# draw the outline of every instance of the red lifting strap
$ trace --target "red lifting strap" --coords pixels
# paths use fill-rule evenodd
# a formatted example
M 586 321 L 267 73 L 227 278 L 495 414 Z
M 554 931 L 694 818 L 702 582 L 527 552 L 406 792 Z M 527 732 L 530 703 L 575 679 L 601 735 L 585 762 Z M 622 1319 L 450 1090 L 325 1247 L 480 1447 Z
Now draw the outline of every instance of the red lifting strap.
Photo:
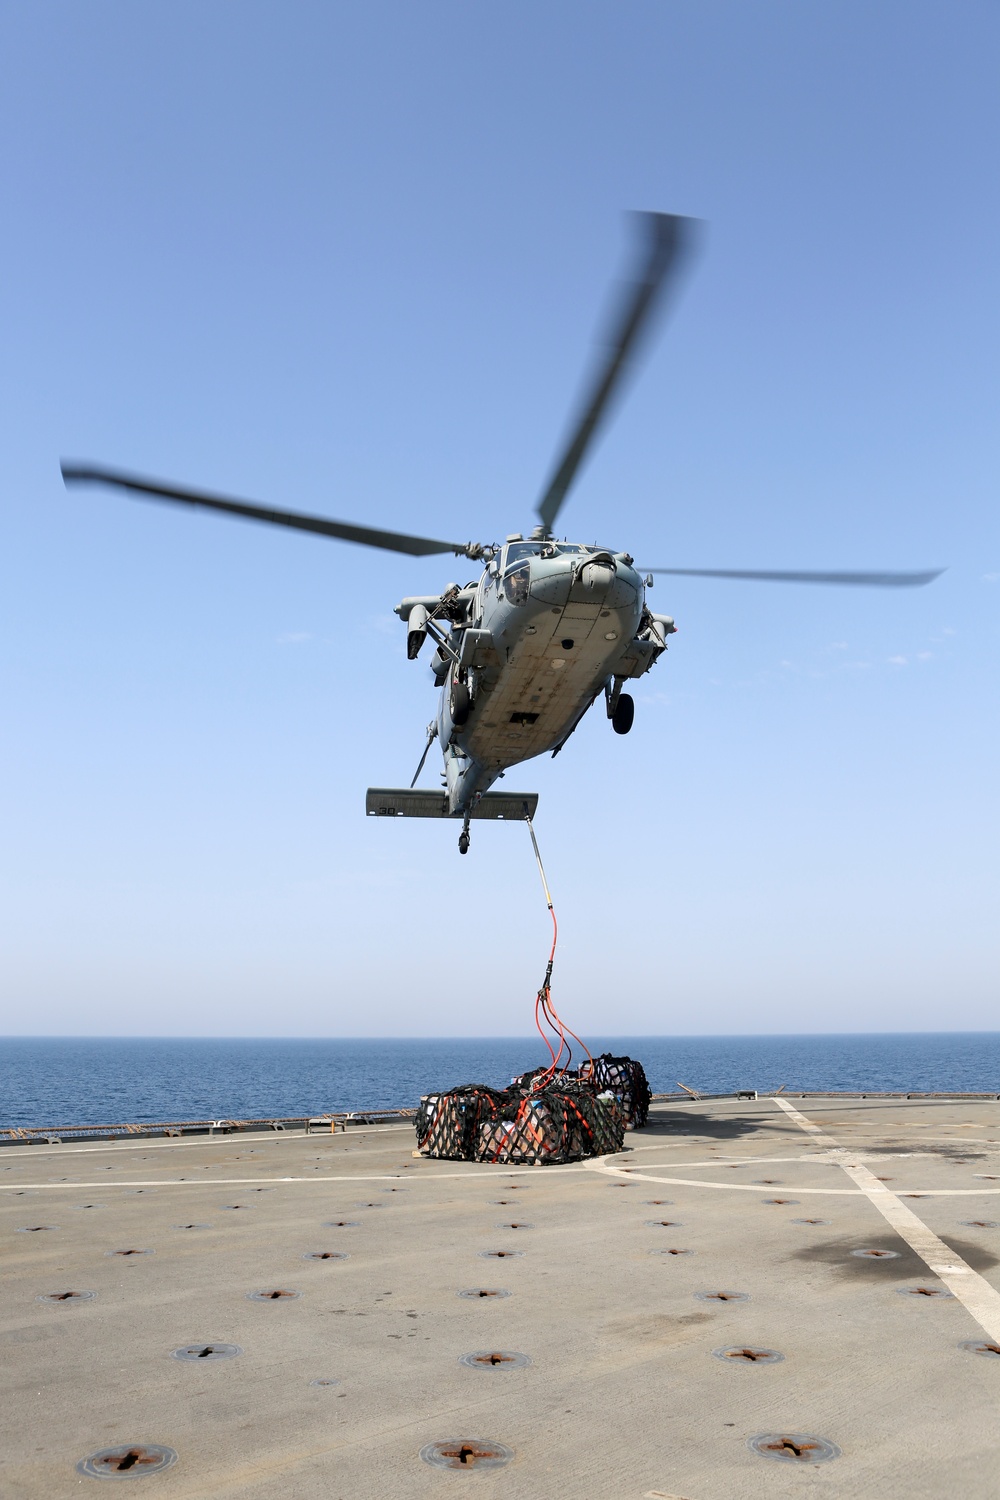
M 558 925 L 531 819 L 525 806 L 525 817 L 532 843 L 546 901 L 553 925 L 553 938 L 542 987 L 538 992 L 535 1004 L 535 1024 L 552 1059 L 548 1069 L 535 1080 L 535 1087 L 543 1088 L 560 1074 L 568 1069 L 572 1060 L 572 1051 L 566 1035 L 575 1040 L 592 1064 L 592 1056 L 584 1043 L 562 1020 L 556 1011 L 551 999 L 551 980 L 558 938 Z M 560 1041 L 558 1051 L 554 1049 L 543 1028 L 541 1016 Z M 565 1051 L 567 1061 L 559 1065 Z

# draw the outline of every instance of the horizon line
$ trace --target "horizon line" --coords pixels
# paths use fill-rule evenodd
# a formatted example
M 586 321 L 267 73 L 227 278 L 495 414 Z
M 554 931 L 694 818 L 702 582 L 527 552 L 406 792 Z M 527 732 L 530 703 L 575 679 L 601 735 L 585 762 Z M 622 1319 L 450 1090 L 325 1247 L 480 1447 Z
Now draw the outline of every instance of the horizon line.
M 456 1034 L 412 1035 L 326 1035 L 318 1033 L 287 1035 L 249 1034 L 184 1034 L 96 1032 L 92 1033 L 0 1033 L 0 1041 L 181 1041 L 259 1041 L 282 1042 L 311 1041 L 366 1042 L 537 1042 L 537 1034 L 482 1035 Z M 811 1037 L 815 1038 L 901 1036 L 1000 1036 L 999 1029 L 961 1029 L 957 1030 L 890 1030 L 727 1032 L 712 1033 L 592 1032 L 589 1037 L 598 1040 L 647 1040 L 651 1041 L 692 1040 L 715 1041 Z

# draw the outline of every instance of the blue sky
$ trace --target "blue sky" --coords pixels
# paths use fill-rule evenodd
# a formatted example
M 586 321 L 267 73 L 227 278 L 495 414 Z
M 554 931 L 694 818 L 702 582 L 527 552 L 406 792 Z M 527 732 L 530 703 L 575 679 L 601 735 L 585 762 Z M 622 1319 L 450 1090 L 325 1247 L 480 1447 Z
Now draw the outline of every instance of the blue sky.
M 463 860 L 451 825 L 365 821 L 365 786 L 408 784 L 435 701 L 425 663 L 408 663 L 394 603 L 473 574 L 467 563 L 411 560 L 61 485 L 60 455 L 94 459 L 269 502 L 434 535 L 490 540 L 526 526 L 566 426 L 627 246 L 623 209 L 659 208 L 703 219 L 702 243 L 663 329 L 563 514 L 569 535 L 628 548 L 646 566 L 950 569 L 930 588 L 906 593 L 659 579 L 650 601 L 679 623 L 669 654 L 637 687 L 636 729 L 622 740 L 594 713 L 557 760 L 530 763 L 508 779 L 541 794 L 537 827 L 562 927 L 555 999 L 576 1029 L 639 1033 L 995 1029 L 997 977 L 998 327 L 1000 16 L 986 3 L 643 2 L 266 4 L 8 4 L 0 8 L 3 628 L 3 1030 L 31 1034 L 524 1035 L 547 952 L 547 919 L 525 830 L 480 826 Z

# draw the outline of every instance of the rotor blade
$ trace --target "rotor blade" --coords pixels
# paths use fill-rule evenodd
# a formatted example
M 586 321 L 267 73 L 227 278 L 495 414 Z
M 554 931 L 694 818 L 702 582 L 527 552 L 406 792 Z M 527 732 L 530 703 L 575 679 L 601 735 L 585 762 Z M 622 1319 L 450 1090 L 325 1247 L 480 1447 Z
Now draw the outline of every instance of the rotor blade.
M 569 442 L 536 509 L 544 527 L 550 531 L 607 407 L 616 386 L 624 375 L 640 334 L 648 322 L 663 283 L 679 263 L 694 221 L 680 216 L 656 213 L 636 214 L 646 243 L 634 279 L 623 287 L 623 295 L 607 341 L 607 348 Z
M 874 572 L 852 571 L 828 572 L 695 569 L 672 568 L 638 569 L 643 573 L 696 577 L 801 583 L 870 586 L 879 587 L 914 587 L 929 584 L 943 573 L 945 569 L 928 570 L 916 572 Z
M 253 520 L 314 533 L 351 542 L 415 556 L 452 553 L 458 556 L 477 557 L 482 556 L 482 548 L 476 543 L 462 544 L 412 536 L 285 510 L 269 508 L 246 502 L 176 486 L 157 480 L 91 465 L 64 461 L 60 466 L 65 484 L 94 483 L 105 484 L 157 499 L 216 510 Z

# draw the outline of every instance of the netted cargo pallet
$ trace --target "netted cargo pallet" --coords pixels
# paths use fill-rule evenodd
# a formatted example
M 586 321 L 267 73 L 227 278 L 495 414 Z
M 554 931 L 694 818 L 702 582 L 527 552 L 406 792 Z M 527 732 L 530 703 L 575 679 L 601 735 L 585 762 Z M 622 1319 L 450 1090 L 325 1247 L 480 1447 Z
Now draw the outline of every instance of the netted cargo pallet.
M 592 1085 L 561 1078 L 537 1088 L 516 1084 L 503 1093 L 481 1086 L 468 1086 L 423 1098 L 415 1120 L 419 1150 L 423 1155 L 501 1163 L 567 1162 L 621 1150 L 626 1118 L 619 1101 L 608 1091 L 601 1093 Z
M 480 1126 L 498 1118 L 507 1095 L 483 1085 L 467 1085 L 441 1093 L 422 1097 L 415 1119 L 418 1147 L 422 1154 L 432 1157 L 451 1159 L 474 1159 Z
M 642 1063 L 628 1057 L 615 1057 L 609 1053 L 582 1062 L 579 1072 L 580 1078 L 591 1082 L 599 1088 L 609 1090 L 620 1100 L 628 1127 L 642 1127 L 647 1121 L 651 1093 Z
M 567 1162 L 620 1151 L 623 1142 L 625 1118 L 619 1102 L 609 1093 L 598 1095 L 593 1088 L 559 1080 L 535 1093 L 512 1090 L 499 1119 L 483 1122 L 479 1125 L 476 1160 L 501 1163 Z

